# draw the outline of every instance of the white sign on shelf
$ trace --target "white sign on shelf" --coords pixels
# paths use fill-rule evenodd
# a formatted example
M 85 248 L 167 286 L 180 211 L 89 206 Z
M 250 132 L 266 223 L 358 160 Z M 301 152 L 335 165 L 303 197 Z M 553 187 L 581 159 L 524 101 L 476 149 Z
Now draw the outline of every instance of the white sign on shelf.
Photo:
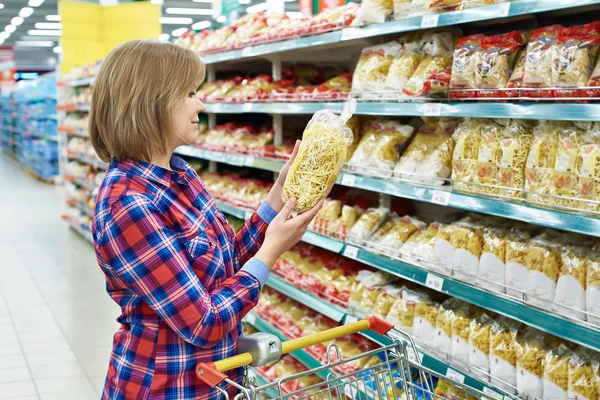
M 434 190 L 432 194 L 431 203 L 447 206 L 448 205 L 450 200 L 451 194 L 450 192 L 444 191 Z
M 432 14 L 428 15 L 424 15 L 422 18 L 421 25 L 420 27 L 424 29 L 429 28 L 437 27 L 439 20 L 439 14 Z
M 491 389 L 486 386 L 484 386 L 483 389 L 483 393 L 484 393 L 496 399 L 503 399 L 504 396 L 502 394 L 495 391 Z
M 243 48 L 241 56 L 244 57 L 250 57 L 252 53 L 252 47 L 248 46 L 248 47 Z
M 507 3 L 502 3 L 498 5 L 498 9 L 499 11 L 498 13 L 500 17 L 506 17 L 509 15 L 510 11 L 511 3 L 509 2 L 505 2 Z
M 251 112 L 253 107 L 253 104 L 251 103 L 244 103 L 242 108 L 243 112 Z
M 252 167 L 254 164 L 254 157 L 246 157 L 244 161 L 244 165 L 250 167 Z
M 422 105 L 421 110 L 424 116 L 432 116 L 436 117 L 441 115 L 442 108 L 442 104 L 440 103 L 426 103 Z
M 446 377 L 457 382 L 462 383 L 460 384 L 464 383 L 465 378 L 466 377 L 457 371 L 451 368 L 448 368 L 446 373 Z
M 352 187 L 354 186 L 356 180 L 356 176 L 351 174 L 347 174 L 345 172 L 342 176 L 342 179 L 341 184 L 345 186 Z
M 426 281 L 425 285 L 430 288 L 439 291 L 441 291 L 444 283 L 444 279 L 431 273 L 427 273 Z
M 343 255 L 347 257 L 355 260 L 358 254 L 358 248 L 354 246 L 347 245 L 344 251 Z
M 342 30 L 340 39 L 343 41 L 347 40 L 351 40 L 363 37 L 364 34 L 361 28 L 352 27 L 350 28 L 346 28 Z

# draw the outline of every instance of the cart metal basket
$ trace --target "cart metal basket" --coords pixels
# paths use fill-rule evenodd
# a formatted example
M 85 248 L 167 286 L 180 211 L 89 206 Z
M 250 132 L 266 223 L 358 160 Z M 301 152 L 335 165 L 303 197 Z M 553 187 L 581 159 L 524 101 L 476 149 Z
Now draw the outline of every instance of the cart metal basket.
M 218 390 L 228 400 L 227 384 L 239 390 L 235 400 L 250 400 L 270 398 L 285 400 L 341 400 L 345 399 L 376 400 L 429 400 L 454 398 L 463 400 L 488 399 L 518 399 L 505 392 L 485 393 L 467 386 L 458 381 L 422 366 L 414 340 L 407 333 L 395 338 L 392 344 L 345 359 L 336 345 L 330 344 L 327 349 L 327 361 L 320 367 L 285 377 L 277 381 L 261 385 L 256 385 L 256 380 L 248 375 L 248 366 L 262 366 L 279 360 L 282 355 L 317 344 L 326 343 L 338 338 L 370 329 L 385 336 L 394 326 L 377 317 L 372 316 L 366 319 L 282 343 L 274 334 L 258 333 L 240 339 L 238 355 L 212 363 L 200 363 L 195 370 L 199 379 Z M 244 366 L 246 372 L 242 385 L 227 378 L 223 372 Z M 443 388 L 444 394 L 436 394 L 436 388 Z M 447 397 L 449 392 L 455 393 L 453 397 Z

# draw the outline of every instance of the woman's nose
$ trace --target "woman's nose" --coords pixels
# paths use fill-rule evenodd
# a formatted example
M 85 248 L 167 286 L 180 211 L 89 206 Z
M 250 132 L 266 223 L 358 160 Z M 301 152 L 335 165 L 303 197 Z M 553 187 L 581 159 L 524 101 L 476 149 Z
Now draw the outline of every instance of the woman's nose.
M 204 103 L 198 98 L 198 102 L 197 100 L 198 106 L 198 112 L 200 113 L 205 111 L 206 109 L 206 107 Z

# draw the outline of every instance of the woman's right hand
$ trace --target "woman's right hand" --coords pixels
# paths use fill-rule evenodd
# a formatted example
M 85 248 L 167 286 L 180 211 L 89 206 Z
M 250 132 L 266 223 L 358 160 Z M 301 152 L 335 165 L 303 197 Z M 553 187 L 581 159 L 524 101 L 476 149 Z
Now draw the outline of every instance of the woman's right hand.
M 272 220 L 267 229 L 265 239 L 260 249 L 254 257 L 265 263 L 270 270 L 273 267 L 278 258 L 301 240 L 309 225 L 323 205 L 323 200 L 319 201 L 316 206 L 312 209 L 294 217 L 290 218 L 296 204 L 296 200 L 293 197 L 286 202 L 283 208 L 276 217 Z

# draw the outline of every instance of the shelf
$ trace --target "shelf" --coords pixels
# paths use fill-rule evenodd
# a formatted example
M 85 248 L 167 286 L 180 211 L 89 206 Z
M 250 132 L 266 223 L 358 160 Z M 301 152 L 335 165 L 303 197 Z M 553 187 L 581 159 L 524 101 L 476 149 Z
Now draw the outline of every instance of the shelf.
M 520 103 L 466 102 L 428 103 L 418 102 L 358 102 L 355 114 L 364 115 L 391 116 L 417 116 L 450 117 L 495 118 L 510 118 L 543 120 L 592 121 L 600 120 L 600 105 L 596 104 L 561 103 Z M 342 109 L 342 103 L 325 103 L 316 102 L 312 103 L 212 103 L 206 104 L 206 112 L 213 113 L 229 113 L 233 114 L 246 113 L 294 114 L 313 114 L 319 110 L 328 110 L 339 113 Z
M 97 169 L 100 169 L 105 170 L 108 168 L 108 164 L 103 162 L 99 160 L 95 160 L 84 157 L 81 157 L 69 155 L 67 157 L 68 160 L 73 160 L 86 164 L 90 165 Z
M 239 208 L 225 202 L 215 200 L 215 203 L 220 210 L 224 213 L 231 215 L 240 219 L 244 220 L 250 217 L 255 211 Z
M 87 78 L 82 78 L 78 79 L 68 82 L 68 84 L 72 87 L 82 87 L 94 85 L 93 84 L 95 77 L 89 77 Z
M 181 146 L 176 149 L 175 153 L 180 155 L 197 158 L 229 164 L 229 165 L 251 167 L 271 171 L 278 172 L 283 167 L 284 163 L 280 161 L 262 158 L 249 155 L 225 153 L 205 150 L 190 146 Z
M 87 180 L 77 178 L 72 176 L 65 176 L 65 180 L 76 184 L 86 189 L 91 191 L 96 190 L 97 186 L 93 184 L 86 181 Z
M 344 246 L 344 243 L 336 239 L 319 234 L 311 231 L 307 231 L 303 236 L 302 241 L 333 252 L 336 253 L 341 253 Z
M 516 0 L 510 3 L 503 3 L 469 9 L 461 11 L 443 13 L 438 16 L 435 24 L 431 25 L 431 16 L 409 18 L 401 20 L 369 25 L 361 28 L 346 28 L 342 30 L 318 35 L 247 47 L 240 49 L 203 55 L 200 56 L 205 64 L 214 64 L 229 61 L 246 59 L 259 56 L 308 48 L 320 47 L 324 48 L 343 42 L 411 31 L 420 30 L 425 25 L 430 28 L 455 25 L 531 14 L 584 6 L 599 4 L 598 0 Z

